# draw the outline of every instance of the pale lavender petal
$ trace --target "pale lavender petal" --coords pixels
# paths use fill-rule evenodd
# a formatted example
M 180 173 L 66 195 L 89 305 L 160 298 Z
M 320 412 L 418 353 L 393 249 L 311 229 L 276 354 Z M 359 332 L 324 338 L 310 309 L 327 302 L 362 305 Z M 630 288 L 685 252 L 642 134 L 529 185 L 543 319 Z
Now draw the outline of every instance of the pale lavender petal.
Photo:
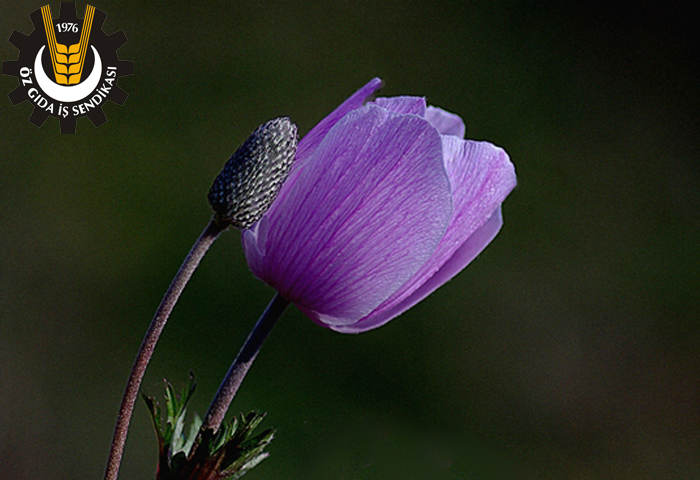
M 445 170 L 439 133 L 426 121 L 416 116 L 397 115 L 375 105 L 369 105 L 348 114 L 330 130 L 308 161 L 308 167 L 300 170 L 297 185 L 282 201 L 277 200 L 261 223 L 243 235 L 246 257 L 254 274 L 272 286 L 316 322 L 332 328 L 351 324 L 366 316 L 413 276 L 430 257 L 444 235 L 452 217 L 451 187 Z
M 296 166 L 301 167 L 311 153 L 315 150 L 326 135 L 335 124 L 348 113 L 363 106 L 368 98 L 372 97 L 382 86 L 382 80 L 378 78 L 374 78 L 351 96 L 307 133 L 298 144 L 297 153 Z
M 448 112 L 438 107 L 428 106 L 426 111 L 425 118 L 433 124 L 439 131 L 442 135 L 452 135 L 464 139 L 466 128 L 464 122 L 458 115 Z
M 294 189 L 302 170 L 313 153 L 334 125 L 348 113 L 361 107 L 381 88 L 383 84 L 382 80 L 378 78 L 374 78 L 364 86 L 357 91 L 313 128 L 299 141 L 295 161 L 285 183 L 279 193 L 276 203 L 284 203 L 287 194 Z
M 381 97 L 376 99 L 374 103 L 394 113 L 419 115 L 417 116 L 425 117 L 426 110 L 427 106 L 424 97 L 399 96 L 397 97 Z
M 369 316 L 352 325 L 334 327 L 333 329 L 342 333 L 360 333 L 381 326 L 402 313 L 411 308 L 452 278 L 462 270 L 495 238 L 503 223 L 500 206 L 489 220 L 464 242 L 438 272 L 410 295 L 394 306 L 384 309 L 378 309 Z
M 485 142 L 465 141 L 453 136 L 444 136 L 443 141 L 446 167 L 452 185 L 453 203 L 453 215 L 448 230 L 433 254 L 415 275 L 366 318 L 356 324 L 345 327 L 343 331 L 363 331 L 380 326 L 415 304 L 460 271 L 489 243 L 500 227 L 500 213 L 493 215 L 516 183 L 514 168 L 507 155 L 502 149 Z M 491 218 L 491 222 L 480 234 L 476 234 Z M 469 245 L 462 250 L 465 243 Z

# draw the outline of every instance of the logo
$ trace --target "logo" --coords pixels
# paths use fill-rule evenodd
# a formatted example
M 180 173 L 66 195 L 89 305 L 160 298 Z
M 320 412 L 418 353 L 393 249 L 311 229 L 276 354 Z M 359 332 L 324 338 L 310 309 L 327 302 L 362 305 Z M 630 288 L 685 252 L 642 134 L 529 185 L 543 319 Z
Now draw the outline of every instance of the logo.
M 77 118 L 87 116 L 97 128 L 108 121 L 101 107 L 109 100 L 122 106 L 129 95 L 117 86 L 118 77 L 133 74 L 133 62 L 118 60 L 117 51 L 128 40 L 122 30 L 108 36 L 101 30 L 107 14 L 89 4 L 86 8 L 84 18 L 77 18 L 75 2 L 62 2 L 58 19 L 53 18 L 48 4 L 29 15 L 36 29 L 28 36 L 14 30 L 9 41 L 21 51 L 17 60 L 3 62 L 1 73 L 18 77 L 20 85 L 8 95 L 13 105 L 29 100 L 35 106 L 29 121 L 40 128 L 49 116 L 58 117 L 62 134 L 75 134 Z

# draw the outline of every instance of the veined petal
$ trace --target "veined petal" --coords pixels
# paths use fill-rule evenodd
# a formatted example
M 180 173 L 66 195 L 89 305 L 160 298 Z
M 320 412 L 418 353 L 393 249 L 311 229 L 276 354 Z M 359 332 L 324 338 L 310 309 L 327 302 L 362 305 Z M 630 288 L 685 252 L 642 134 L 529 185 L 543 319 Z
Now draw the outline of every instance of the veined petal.
M 277 203 L 283 203 L 289 191 L 294 189 L 301 171 L 306 165 L 311 156 L 334 125 L 350 112 L 360 108 L 381 88 L 383 84 L 382 80 L 378 78 L 374 78 L 364 86 L 358 90 L 308 132 L 298 143 L 295 161 L 285 183 L 279 193 Z M 275 209 L 275 203 L 271 208 Z
M 398 303 L 388 308 L 378 309 L 367 317 L 354 324 L 345 326 L 336 327 L 332 329 L 342 333 L 360 333 L 381 326 L 414 306 L 461 271 L 495 238 L 503 223 L 500 205 L 490 219 L 464 242 L 438 272 L 411 294 Z
M 330 130 L 309 159 L 308 167 L 300 170 L 297 185 L 280 203 L 280 197 L 267 215 L 268 219 L 253 230 L 244 232 L 244 249 L 253 273 L 272 286 L 316 322 L 334 328 L 350 325 L 369 314 L 415 275 L 431 256 L 445 234 L 452 218 L 451 188 L 443 160 L 441 139 L 437 131 L 425 120 L 416 116 L 395 114 L 375 105 L 368 105 L 348 114 Z
M 381 97 L 374 100 L 374 103 L 394 113 L 419 115 L 421 117 L 425 117 L 426 110 L 427 106 L 424 97 L 399 96 L 397 97 Z
M 465 135 L 466 129 L 464 122 L 458 115 L 448 112 L 440 108 L 432 106 L 428 106 L 426 110 L 425 117 L 432 124 L 436 127 L 441 134 L 446 135 L 452 135 L 463 139 Z
M 382 80 L 378 78 L 374 78 L 351 96 L 307 133 L 299 143 L 297 150 L 297 157 L 295 166 L 302 167 L 308 157 L 318 146 L 326 135 L 336 123 L 348 113 L 359 108 L 382 87 Z
M 360 332 L 381 326 L 424 298 L 467 266 L 476 256 L 495 237 L 502 223 L 499 206 L 516 184 L 514 167 L 503 150 L 485 142 L 465 141 L 453 136 L 442 137 L 445 159 L 445 163 L 452 186 L 453 204 L 453 215 L 447 232 L 428 261 L 417 271 L 415 275 L 374 311 L 356 324 L 342 327 L 344 332 Z

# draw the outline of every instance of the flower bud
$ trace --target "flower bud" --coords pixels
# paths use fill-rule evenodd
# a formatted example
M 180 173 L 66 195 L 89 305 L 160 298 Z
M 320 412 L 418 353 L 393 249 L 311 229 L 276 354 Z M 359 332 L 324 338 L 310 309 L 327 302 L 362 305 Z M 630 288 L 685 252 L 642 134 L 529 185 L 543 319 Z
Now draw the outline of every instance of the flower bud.
M 295 158 L 298 141 L 296 125 L 287 117 L 281 117 L 269 121 L 259 126 L 235 152 L 214 181 L 208 195 L 209 202 L 216 214 L 217 221 L 226 225 L 232 225 L 241 229 L 248 229 L 263 216 L 275 199 L 286 179 Z

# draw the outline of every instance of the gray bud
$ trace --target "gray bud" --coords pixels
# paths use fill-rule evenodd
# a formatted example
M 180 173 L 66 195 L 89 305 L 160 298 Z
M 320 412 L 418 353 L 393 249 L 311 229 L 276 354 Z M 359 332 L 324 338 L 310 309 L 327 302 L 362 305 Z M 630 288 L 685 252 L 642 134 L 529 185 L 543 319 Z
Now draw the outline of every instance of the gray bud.
M 215 180 L 208 194 L 208 200 L 220 223 L 229 224 L 241 229 L 249 228 L 263 216 L 275 199 L 286 179 L 295 158 L 298 141 L 296 125 L 287 117 L 281 117 L 260 125 L 237 150 L 227 162 Z

